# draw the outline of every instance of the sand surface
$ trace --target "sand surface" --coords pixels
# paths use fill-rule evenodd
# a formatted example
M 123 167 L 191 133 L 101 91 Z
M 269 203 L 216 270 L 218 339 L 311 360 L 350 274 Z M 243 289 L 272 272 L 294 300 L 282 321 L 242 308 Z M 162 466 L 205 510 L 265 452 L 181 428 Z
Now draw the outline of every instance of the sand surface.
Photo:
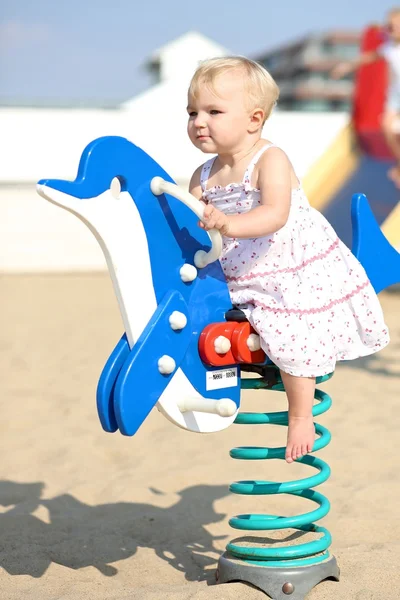
M 0 500 L 0 600 L 160 600 L 202 600 L 265 599 L 263 592 L 241 583 L 215 585 L 216 563 L 227 542 L 241 534 L 228 526 L 228 517 L 247 512 L 287 514 L 310 511 L 311 503 L 295 497 L 246 497 L 229 494 L 228 483 L 242 479 L 290 480 L 314 473 L 307 467 L 275 461 L 239 461 L 229 458 L 229 448 L 241 445 L 284 445 L 285 429 L 271 426 L 233 426 L 218 434 L 198 435 L 175 428 L 155 409 L 134 438 L 103 432 L 96 414 L 95 393 L 99 372 L 123 330 L 108 274 L 100 275 L 30 276 L 3 276 L 0 280 L 1 293 Z M 341 582 L 324 581 L 309 594 L 309 600 L 398 600 L 400 596 L 400 458 L 399 445 L 400 381 L 400 294 L 384 293 L 381 298 L 392 339 L 391 345 L 378 355 L 338 366 L 335 376 L 322 387 L 333 396 L 333 410 L 317 419 L 332 431 L 331 445 L 319 453 L 332 467 L 332 477 L 319 489 L 331 500 L 331 513 L 321 522 L 333 535 L 332 549 L 341 567 Z M 275 392 L 245 391 L 241 406 L 247 410 L 282 410 L 285 406 L 284 395 Z

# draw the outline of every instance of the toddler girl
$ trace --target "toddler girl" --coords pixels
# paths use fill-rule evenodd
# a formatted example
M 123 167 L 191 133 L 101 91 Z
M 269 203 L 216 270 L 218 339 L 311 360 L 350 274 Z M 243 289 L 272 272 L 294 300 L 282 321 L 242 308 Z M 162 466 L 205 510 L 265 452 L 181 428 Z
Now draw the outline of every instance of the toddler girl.
M 288 158 L 283 150 L 261 137 L 263 126 L 277 101 L 279 90 L 269 73 L 259 64 L 241 57 L 214 58 L 202 63 L 193 76 L 188 93 L 188 134 L 193 144 L 207 154 L 216 155 L 195 170 L 190 183 L 190 192 L 206 204 L 204 229 L 218 228 L 224 240 L 221 262 L 233 304 L 241 308 L 260 337 L 261 346 L 272 362 L 279 367 L 288 400 L 289 420 L 286 460 L 292 462 L 312 450 L 315 434 L 312 413 L 316 377 L 333 372 L 337 360 L 350 360 L 379 351 L 390 341 L 379 302 L 363 268 L 323 216 L 310 206 Z

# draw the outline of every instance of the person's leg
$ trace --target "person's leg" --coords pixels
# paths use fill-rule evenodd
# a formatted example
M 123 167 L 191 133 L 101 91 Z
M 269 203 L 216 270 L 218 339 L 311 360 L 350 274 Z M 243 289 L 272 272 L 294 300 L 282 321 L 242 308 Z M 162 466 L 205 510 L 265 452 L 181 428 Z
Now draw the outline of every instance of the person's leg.
M 314 401 L 315 383 L 315 378 L 296 377 L 282 371 L 280 371 L 286 394 L 288 399 L 289 409 L 289 423 L 287 444 L 285 458 L 288 463 L 290 463 L 311 451 L 315 440 L 315 429 L 313 421 L 312 410 Z
M 382 129 L 386 142 L 393 153 L 397 164 L 388 171 L 388 175 L 398 186 L 400 183 L 400 139 L 399 132 L 396 131 L 396 125 L 399 120 L 399 112 L 393 107 L 387 107 L 382 116 L 381 123 Z

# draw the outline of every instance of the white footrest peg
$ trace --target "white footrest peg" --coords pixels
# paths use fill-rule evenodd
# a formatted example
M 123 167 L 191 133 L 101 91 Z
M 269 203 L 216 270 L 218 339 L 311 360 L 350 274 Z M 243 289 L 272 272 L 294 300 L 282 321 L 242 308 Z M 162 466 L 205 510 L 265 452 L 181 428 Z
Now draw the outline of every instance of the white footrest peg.
M 231 417 L 238 411 L 236 404 L 231 399 L 227 398 L 216 400 L 209 399 L 202 397 L 190 397 L 181 399 L 178 403 L 178 407 L 182 413 L 192 411 L 214 414 L 217 414 L 223 417 Z

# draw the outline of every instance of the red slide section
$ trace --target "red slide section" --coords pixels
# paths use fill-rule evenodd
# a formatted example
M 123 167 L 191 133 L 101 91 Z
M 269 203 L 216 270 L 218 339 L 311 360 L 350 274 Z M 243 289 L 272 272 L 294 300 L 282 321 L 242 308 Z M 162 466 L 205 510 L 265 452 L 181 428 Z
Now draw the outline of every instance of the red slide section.
M 353 110 L 353 121 L 361 149 L 369 156 L 379 159 L 387 160 L 393 158 L 391 153 L 385 142 L 380 125 L 380 120 L 384 106 L 388 81 L 388 70 L 384 58 L 371 64 L 360 67 L 356 73 Z M 384 32 L 378 26 L 371 26 L 365 30 L 361 42 L 361 52 L 375 50 L 384 40 Z

